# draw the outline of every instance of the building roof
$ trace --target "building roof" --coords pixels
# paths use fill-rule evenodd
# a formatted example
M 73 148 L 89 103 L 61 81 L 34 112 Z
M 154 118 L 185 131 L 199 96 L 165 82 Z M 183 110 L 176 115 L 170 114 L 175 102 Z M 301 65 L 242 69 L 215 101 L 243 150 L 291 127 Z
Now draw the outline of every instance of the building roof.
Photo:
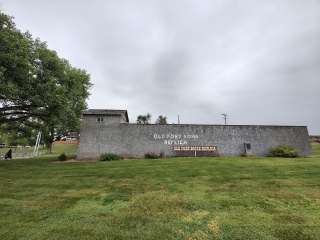
M 83 115 L 96 115 L 113 116 L 118 116 L 125 115 L 127 123 L 129 120 L 127 110 L 123 110 L 107 109 L 87 109 L 82 112 Z

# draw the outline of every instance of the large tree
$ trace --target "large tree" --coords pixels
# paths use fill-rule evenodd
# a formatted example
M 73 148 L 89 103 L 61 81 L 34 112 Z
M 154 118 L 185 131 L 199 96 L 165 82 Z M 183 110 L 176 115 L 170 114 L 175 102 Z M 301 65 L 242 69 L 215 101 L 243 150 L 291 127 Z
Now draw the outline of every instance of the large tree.
M 90 82 L 90 78 L 86 71 L 72 67 L 67 60 L 59 58 L 55 51 L 48 49 L 46 43 L 42 42 L 38 39 L 34 40 L 29 33 L 23 33 L 17 29 L 11 17 L 0 12 L 0 124 L 7 126 L 7 129 L 19 129 L 32 128 L 36 131 L 42 131 L 46 143 L 50 149 L 55 135 L 62 132 L 78 130 L 81 111 L 86 108 L 86 100 L 89 94 Z
M 25 119 L 27 118 L 26 113 L 31 116 L 31 111 L 29 111 L 33 104 L 30 100 L 30 93 L 33 71 L 32 59 L 33 57 L 33 42 L 29 33 L 21 33 L 15 26 L 12 20 L 12 18 L 0 12 L 0 100 L 1 108 L 0 123 Z

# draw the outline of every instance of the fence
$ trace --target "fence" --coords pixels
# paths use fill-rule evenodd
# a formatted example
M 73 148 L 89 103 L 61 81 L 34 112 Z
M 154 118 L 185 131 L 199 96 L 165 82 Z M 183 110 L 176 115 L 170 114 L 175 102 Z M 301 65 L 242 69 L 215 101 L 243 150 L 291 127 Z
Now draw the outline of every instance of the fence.
M 12 159 L 23 158 L 29 158 L 34 157 L 33 152 L 32 150 L 31 152 L 29 148 L 29 151 L 24 151 L 21 149 L 17 150 L 17 148 L 13 148 L 12 151 Z M 6 153 L 7 151 L 3 152 L 0 152 L 0 160 L 4 160 L 5 158 Z M 46 153 L 45 151 L 39 151 L 37 156 L 40 156 Z

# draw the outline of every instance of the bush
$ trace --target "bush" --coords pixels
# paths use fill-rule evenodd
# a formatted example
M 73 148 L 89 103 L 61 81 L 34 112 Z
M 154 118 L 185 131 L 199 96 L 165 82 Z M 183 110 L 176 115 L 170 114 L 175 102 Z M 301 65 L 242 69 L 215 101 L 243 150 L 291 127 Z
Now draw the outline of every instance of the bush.
M 285 145 L 282 145 L 275 147 L 271 149 L 270 154 L 270 156 L 275 157 L 280 157 L 293 158 L 298 157 L 298 151 L 293 147 Z
M 59 161 L 66 161 L 67 159 L 67 157 L 65 153 L 63 153 L 59 155 L 58 158 Z
M 240 155 L 240 157 L 245 158 L 256 158 L 257 156 L 253 154 L 248 154 L 244 153 Z M 218 154 L 217 156 L 219 156 Z
M 144 156 L 145 159 L 157 159 L 163 157 L 160 155 L 158 155 L 154 153 L 146 153 Z
M 100 161 L 108 161 L 119 160 L 123 159 L 122 157 L 116 154 L 110 153 L 105 153 L 104 155 L 103 153 L 100 157 Z

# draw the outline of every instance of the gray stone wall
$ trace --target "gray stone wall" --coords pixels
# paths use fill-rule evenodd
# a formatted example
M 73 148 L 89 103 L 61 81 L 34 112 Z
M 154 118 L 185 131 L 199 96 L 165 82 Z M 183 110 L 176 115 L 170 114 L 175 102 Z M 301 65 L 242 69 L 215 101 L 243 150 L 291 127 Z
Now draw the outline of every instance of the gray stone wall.
M 83 124 L 83 128 L 94 128 L 98 125 L 109 125 L 114 124 L 125 123 L 125 118 L 124 120 L 123 116 L 111 116 L 99 115 L 100 118 L 104 118 L 102 122 L 98 122 L 97 120 L 97 116 L 95 115 L 86 115 L 82 120 Z
M 252 154 L 261 156 L 269 154 L 270 148 L 283 144 L 289 145 L 298 149 L 301 156 L 308 156 L 311 152 L 307 127 L 301 126 L 271 126 L 237 125 L 186 125 L 182 124 L 156 125 L 142 125 L 116 122 L 111 120 L 109 124 L 98 124 L 91 119 L 87 121 L 83 119 L 80 134 L 80 145 L 78 155 L 78 159 L 88 159 L 97 158 L 103 153 L 114 153 L 130 157 L 142 157 L 146 153 L 152 152 L 157 154 L 161 153 L 167 156 L 174 156 L 173 146 L 217 146 L 219 155 L 224 156 L 238 156 L 244 152 L 244 143 L 250 143 L 252 148 L 251 150 Z

